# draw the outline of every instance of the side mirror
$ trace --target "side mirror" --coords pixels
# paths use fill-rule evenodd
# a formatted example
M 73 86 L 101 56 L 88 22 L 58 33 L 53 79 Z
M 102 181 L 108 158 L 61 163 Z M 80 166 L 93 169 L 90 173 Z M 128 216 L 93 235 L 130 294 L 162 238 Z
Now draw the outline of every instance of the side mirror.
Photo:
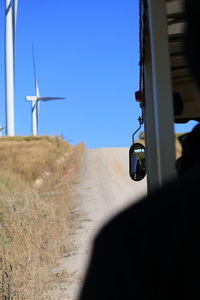
M 129 152 L 129 172 L 131 179 L 135 181 L 139 181 L 143 179 L 145 177 L 146 173 L 146 163 L 145 152 L 145 148 L 142 144 L 138 143 L 135 143 L 130 147 Z

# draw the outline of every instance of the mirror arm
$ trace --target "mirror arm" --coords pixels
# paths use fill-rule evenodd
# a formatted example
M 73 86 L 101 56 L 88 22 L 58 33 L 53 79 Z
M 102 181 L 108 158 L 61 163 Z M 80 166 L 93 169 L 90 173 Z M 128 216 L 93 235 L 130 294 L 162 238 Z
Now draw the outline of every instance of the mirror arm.
M 132 135 L 132 142 L 134 145 L 134 135 L 141 129 L 143 122 L 142 116 L 141 118 L 140 115 L 138 119 L 139 123 L 139 127 Z

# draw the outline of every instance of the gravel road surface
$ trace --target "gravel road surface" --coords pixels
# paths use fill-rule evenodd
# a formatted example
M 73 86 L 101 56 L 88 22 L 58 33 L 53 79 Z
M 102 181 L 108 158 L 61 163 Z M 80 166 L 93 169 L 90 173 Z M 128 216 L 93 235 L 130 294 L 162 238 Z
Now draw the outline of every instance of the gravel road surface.
M 91 251 L 92 242 L 95 235 L 104 223 L 122 209 L 131 204 L 137 201 L 146 194 L 146 178 L 139 182 L 134 182 L 129 178 L 128 171 L 128 148 L 103 148 L 99 149 L 86 149 L 83 155 L 81 165 L 80 183 L 75 187 L 75 206 L 71 214 L 72 228 L 71 237 L 71 248 L 68 254 L 60 261 L 59 266 L 56 271 L 61 272 L 67 271 L 67 280 L 57 287 L 57 291 L 54 291 L 54 299 L 69 300 L 76 300 L 80 290 L 84 277 Z

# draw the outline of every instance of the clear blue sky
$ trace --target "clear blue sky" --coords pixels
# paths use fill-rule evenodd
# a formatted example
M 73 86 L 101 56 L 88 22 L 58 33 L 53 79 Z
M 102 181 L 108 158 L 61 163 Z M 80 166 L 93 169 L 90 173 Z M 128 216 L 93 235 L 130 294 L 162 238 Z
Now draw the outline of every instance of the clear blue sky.
M 125 147 L 130 146 L 132 132 L 136 130 L 138 123 L 137 119 L 140 114 L 139 106 L 134 100 L 134 92 L 138 90 L 139 72 L 138 62 L 139 58 L 138 8 L 138 0 L 103 0 L 99 1 L 89 0 L 82 1 L 52 0 L 33 0 L 27 1 L 19 0 L 18 10 L 16 44 L 16 78 L 15 101 L 15 135 L 31 135 L 31 103 L 25 101 L 25 95 L 35 95 L 32 58 L 32 43 L 34 44 L 38 83 L 41 96 L 65 96 L 66 100 L 46 102 L 42 102 L 40 106 L 39 125 L 39 134 L 62 134 L 64 138 L 74 144 L 84 141 L 87 147 Z M 0 1 L 0 8 L 0 71 L 0 123 L 5 126 L 4 57 L 4 1 Z M 185 127 L 178 127 L 178 131 L 185 131 Z

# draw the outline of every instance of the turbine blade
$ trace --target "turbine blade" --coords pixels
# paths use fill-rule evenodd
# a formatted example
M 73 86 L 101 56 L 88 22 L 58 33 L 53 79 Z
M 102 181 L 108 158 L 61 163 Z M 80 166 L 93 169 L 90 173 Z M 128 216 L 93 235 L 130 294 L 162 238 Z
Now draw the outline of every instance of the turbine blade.
M 65 99 L 65 97 L 38 97 L 38 100 L 43 101 L 59 100 Z
M 38 82 L 36 78 L 36 95 L 38 99 L 40 98 L 39 89 Z
M 18 0 L 13 0 L 13 26 L 14 40 L 14 44 L 15 42 L 16 27 L 17 19 L 17 14 L 18 4 Z
M 34 75 L 34 82 L 36 82 L 36 71 L 35 64 L 35 60 L 34 47 L 32 43 L 32 57 L 33 61 Z
M 40 102 L 38 98 L 37 105 L 38 110 L 37 111 L 38 113 L 37 114 L 39 119 L 40 104 Z
M 33 61 L 34 75 L 35 90 L 35 92 L 37 97 L 39 97 L 39 89 L 36 73 L 36 69 L 35 58 L 34 47 L 32 43 L 32 51 Z

